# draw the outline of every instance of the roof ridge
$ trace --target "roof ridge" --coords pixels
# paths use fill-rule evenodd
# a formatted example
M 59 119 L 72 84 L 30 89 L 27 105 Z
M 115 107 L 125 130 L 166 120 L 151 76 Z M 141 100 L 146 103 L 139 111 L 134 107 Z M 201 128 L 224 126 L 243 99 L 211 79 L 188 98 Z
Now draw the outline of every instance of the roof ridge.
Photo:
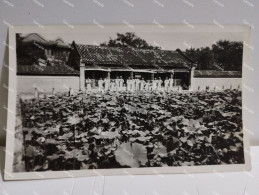
M 32 35 L 34 34 L 41 38 L 42 39 L 47 42 L 49 42 L 49 40 L 46 40 L 43 36 L 38 33 L 31 33 L 27 34 L 24 38 L 23 36 L 23 39 L 27 38 Z
M 104 48 L 104 49 L 108 48 L 109 49 L 124 49 L 139 50 L 152 51 L 156 50 L 154 51 L 167 51 L 171 52 L 178 53 L 176 50 L 172 50 L 166 49 L 167 50 L 161 49 L 153 49 L 155 48 L 151 49 L 142 48 L 128 47 L 121 47 L 105 46 L 95 45 L 87 44 L 83 44 L 75 43 L 76 45 L 80 45 L 88 47 Z

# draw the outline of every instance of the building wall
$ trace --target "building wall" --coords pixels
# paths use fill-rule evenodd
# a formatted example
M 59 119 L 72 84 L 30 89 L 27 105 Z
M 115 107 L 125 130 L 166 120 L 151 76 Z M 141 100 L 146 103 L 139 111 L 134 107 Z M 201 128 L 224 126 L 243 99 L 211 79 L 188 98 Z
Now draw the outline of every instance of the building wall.
M 198 90 L 198 87 L 200 87 L 200 90 L 205 90 L 207 85 L 208 87 L 209 85 L 209 89 L 214 89 L 214 87 L 219 88 L 217 89 L 222 89 L 224 85 L 224 89 L 229 89 L 231 85 L 232 87 L 232 89 L 238 89 L 238 86 L 240 86 L 239 90 L 240 89 L 241 91 L 242 82 L 241 84 L 242 78 L 196 78 L 194 77 L 192 81 L 192 89 L 194 90 Z
M 30 93 L 34 92 L 36 86 L 38 87 L 39 91 L 43 91 L 49 93 L 53 92 L 52 91 L 53 86 L 54 87 L 56 92 L 68 92 L 70 86 L 74 91 L 79 91 L 79 77 L 75 76 L 17 76 L 17 94 L 24 93 Z

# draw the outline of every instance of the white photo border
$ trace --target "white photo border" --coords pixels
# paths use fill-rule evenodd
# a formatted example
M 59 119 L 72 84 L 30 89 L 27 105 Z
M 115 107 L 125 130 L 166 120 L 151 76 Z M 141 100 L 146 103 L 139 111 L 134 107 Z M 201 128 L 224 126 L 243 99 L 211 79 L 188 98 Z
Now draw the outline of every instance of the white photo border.
M 5 180 L 17 180 L 40 179 L 56 178 L 73 177 L 94 176 L 123 175 L 139 175 L 170 174 L 174 173 L 176 174 L 183 173 L 188 174 L 192 173 L 215 172 L 226 172 L 247 171 L 251 170 L 250 152 L 249 145 L 249 136 L 248 131 L 245 130 L 246 124 L 248 120 L 245 109 L 242 109 L 243 124 L 244 150 L 245 164 L 212 165 L 193 166 L 165 167 L 131 168 L 104 169 L 84 170 L 55 171 L 37 172 L 13 172 L 13 167 L 15 139 L 16 104 L 16 68 L 17 70 L 16 61 L 16 33 L 73 33 L 96 32 L 108 33 L 111 28 L 120 30 L 125 29 L 130 31 L 134 30 L 134 32 L 148 31 L 152 33 L 161 32 L 172 32 L 170 33 L 179 32 L 215 32 L 244 33 L 244 41 L 248 44 L 250 44 L 251 30 L 248 25 L 226 25 L 222 28 L 214 24 L 193 24 L 194 28 L 190 28 L 188 25 L 182 24 L 177 24 L 165 25 L 161 28 L 154 24 L 148 25 L 142 24 L 144 25 L 134 25 L 134 29 L 126 25 L 103 25 L 103 29 L 96 25 L 75 25 L 73 28 L 65 25 L 61 26 L 56 25 L 39 27 L 40 26 L 14 26 L 13 28 L 9 28 L 9 41 L 8 45 L 9 49 L 9 81 L 8 102 L 7 125 L 7 130 L 4 177 Z M 250 49 L 244 45 L 243 50 L 243 64 L 249 64 L 249 59 Z M 249 74 L 247 69 L 243 67 L 242 76 L 242 86 Z M 246 104 L 247 94 L 242 90 L 242 107 Z

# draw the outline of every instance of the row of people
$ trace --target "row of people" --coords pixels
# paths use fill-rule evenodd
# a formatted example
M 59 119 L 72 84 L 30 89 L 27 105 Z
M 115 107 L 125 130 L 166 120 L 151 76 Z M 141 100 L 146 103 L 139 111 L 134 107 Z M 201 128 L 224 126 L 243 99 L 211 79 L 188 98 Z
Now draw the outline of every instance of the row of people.
M 157 79 L 145 81 L 144 78 L 140 79 L 135 79 L 131 77 L 129 77 L 124 83 L 124 79 L 121 77 L 117 77 L 116 79 L 112 80 L 108 78 L 102 79 L 102 78 L 98 80 L 98 90 L 101 91 L 121 91 L 125 90 L 130 91 L 160 91 L 164 90 L 165 91 L 172 90 L 175 86 L 175 84 L 174 79 L 170 78 L 166 78 L 164 82 L 160 77 Z M 86 87 L 89 92 L 92 88 L 92 82 L 90 79 L 86 79 Z

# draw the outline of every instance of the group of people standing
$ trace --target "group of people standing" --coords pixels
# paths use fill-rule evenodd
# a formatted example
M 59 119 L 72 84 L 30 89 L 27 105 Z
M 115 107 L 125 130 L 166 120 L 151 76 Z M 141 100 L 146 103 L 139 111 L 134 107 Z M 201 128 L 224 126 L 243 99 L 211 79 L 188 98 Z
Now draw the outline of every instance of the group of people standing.
M 175 88 L 175 83 L 173 78 L 166 78 L 164 82 L 159 76 L 158 80 L 156 77 L 154 80 L 149 80 L 145 81 L 144 78 L 141 79 L 129 77 L 125 82 L 123 78 L 121 77 L 117 77 L 116 79 L 112 79 L 112 80 L 108 78 L 102 79 L 101 77 L 98 81 L 98 91 L 126 91 L 131 91 L 129 92 L 138 91 L 168 91 L 173 90 L 174 86 Z M 92 91 L 92 82 L 89 78 L 86 81 L 86 87 L 88 91 Z

